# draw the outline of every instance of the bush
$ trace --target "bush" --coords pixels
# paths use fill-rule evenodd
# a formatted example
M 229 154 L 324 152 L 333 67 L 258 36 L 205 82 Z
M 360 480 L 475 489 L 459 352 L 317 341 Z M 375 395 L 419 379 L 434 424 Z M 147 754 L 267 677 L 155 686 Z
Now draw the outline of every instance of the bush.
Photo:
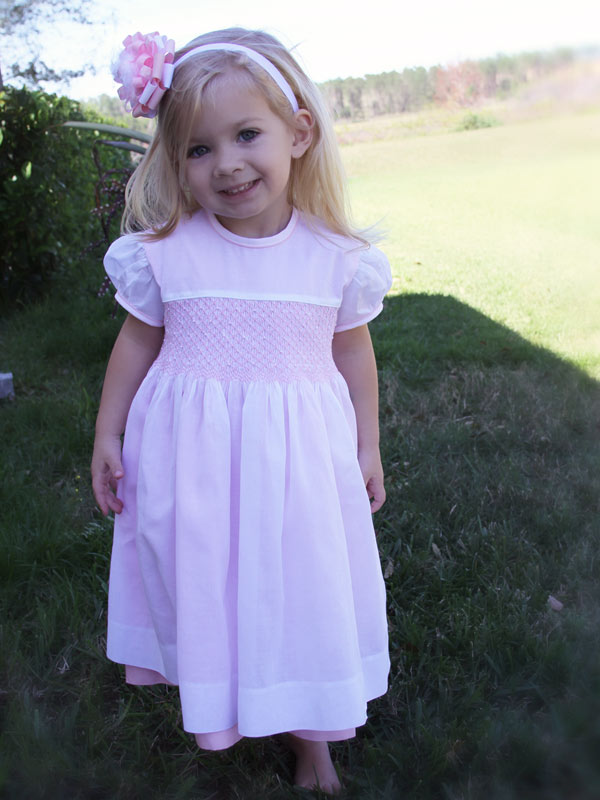
M 469 112 L 461 120 L 456 128 L 457 131 L 475 130 L 483 128 L 493 127 L 500 124 L 498 120 L 491 115 L 478 113 Z
M 0 213 L 3 231 L 0 252 L 0 307 L 4 310 L 26 303 L 40 296 L 48 287 L 52 279 L 77 261 L 86 245 L 99 237 L 99 228 L 91 211 L 95 204 L 95 186 L 99 176 L 92 157 L 92 145 L 98 138 L 98 133 L 64 128 L 63 123 L 68 120 L 98 119 L 93 115 L 84 115 L 75 101 L 42 92 L 8 87 L 0 93 Z M 129 160 L 129 154 L 116 150 L 108 156 L 117 165 Z

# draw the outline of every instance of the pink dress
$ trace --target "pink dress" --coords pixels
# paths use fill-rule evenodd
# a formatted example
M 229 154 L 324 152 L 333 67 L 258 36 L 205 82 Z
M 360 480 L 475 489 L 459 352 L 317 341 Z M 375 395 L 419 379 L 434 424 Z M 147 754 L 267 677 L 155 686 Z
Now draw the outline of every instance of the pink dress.
M 226 230 L 213 216 L 202 211 L 183 221 L 169 238 L 148 242 L 136 235 L 123 236 L 110 247 L 104 262 L 124 309 L 150 325 L 166 327 L 163 347 L 134 398 L 128 417 L 123 448 L 124 477 L 119 489 L 125 510 L 116 517 L 110 577 L 107 653 L 110 659 L 127 665 L 128 681 L 139 684 L 163 681 L 178 685 L 185 729 L 196 734 L 201 746 L 217 749 L 240 739 L 296 730 L 308 738 L 345 738 L 366 721 L 366 702 L 386 692 L 389 667 L 384 587 L 369 504 L 357 459 L 356 422 L 346 383 L 332 361 L 332 334 L 367 323 L 379 313 L 391 282 L 387 260 L 377 248 L 361 249 L 348 239 L 311 229 L 296 211 L 284 231 L 265 239 L 245 239 Z

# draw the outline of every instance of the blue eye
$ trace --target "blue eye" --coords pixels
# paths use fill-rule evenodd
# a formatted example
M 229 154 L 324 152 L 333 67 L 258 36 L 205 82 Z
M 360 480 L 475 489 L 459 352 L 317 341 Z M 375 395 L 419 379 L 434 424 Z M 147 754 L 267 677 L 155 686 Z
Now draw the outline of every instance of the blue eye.
M 189 149 L 187 156 L 189 158 L 199 158 L 209 152 L 208 147 L 201 145 L 197 145 Z
M 245 129 L 240 132 L 239 137 L 243 142 L 249 142 L 255 139 L 259 135 L 258 131 L 251 129 Z

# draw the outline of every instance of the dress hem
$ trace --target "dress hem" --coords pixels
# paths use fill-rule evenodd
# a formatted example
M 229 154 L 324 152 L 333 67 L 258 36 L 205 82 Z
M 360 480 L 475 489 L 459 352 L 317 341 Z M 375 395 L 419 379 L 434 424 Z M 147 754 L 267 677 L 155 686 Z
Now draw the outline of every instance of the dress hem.
M 202 750 L 217 751 L 228 749 L 244 738 L 249 738 L 240 734 L 237 724 L 227 730 L 201 733 L 197 732 L 193 733 L 197 744 Z M 131 685 L 143 686 L 161 684 L 176 686 L 157 671 L 125 664 L 125 678 L 127 683 Z M 347 740 L 356 737 L 356 727 L 339 730 L 293 730 L 285 732 L 309 741 L 324 741 L 333 742 Z
M 193 734 L 223 732 L 239 725 L 239 735 L 254 738 L 301 730 L 315 732 L 347 731 L 364 725 L 367 719 L 366 703 L 386 693 L 389 668 L 389 658 L 386 651 L 363 659 L 362 673 L 344 681 L 332 681 L 328 683 L 290 682 L 260 689 L 251 689 L 224 684 L 206 686 L 181 682 L 179 687 L 182 703 L 184 730 Z M 165 678 L 161 671 L 126 664 L 126 682 L 135 685 L 148 685 L 163 683 L 173 686 L 179 685 Z

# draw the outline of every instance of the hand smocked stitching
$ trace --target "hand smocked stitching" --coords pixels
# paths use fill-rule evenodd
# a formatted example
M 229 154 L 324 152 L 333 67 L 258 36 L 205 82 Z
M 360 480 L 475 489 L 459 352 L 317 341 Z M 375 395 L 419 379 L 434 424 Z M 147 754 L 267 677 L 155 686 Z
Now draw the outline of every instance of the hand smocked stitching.
M 335 308 L 298 302 L 206 297 L 165 303 L 165 339 L 155 367 L 168 375 L 185 374 L 196 377 L 223 380 L 292 382 L 299 379 L 328 380 L 337 372 L 331 353 L 331 345 L 337 312 Z

